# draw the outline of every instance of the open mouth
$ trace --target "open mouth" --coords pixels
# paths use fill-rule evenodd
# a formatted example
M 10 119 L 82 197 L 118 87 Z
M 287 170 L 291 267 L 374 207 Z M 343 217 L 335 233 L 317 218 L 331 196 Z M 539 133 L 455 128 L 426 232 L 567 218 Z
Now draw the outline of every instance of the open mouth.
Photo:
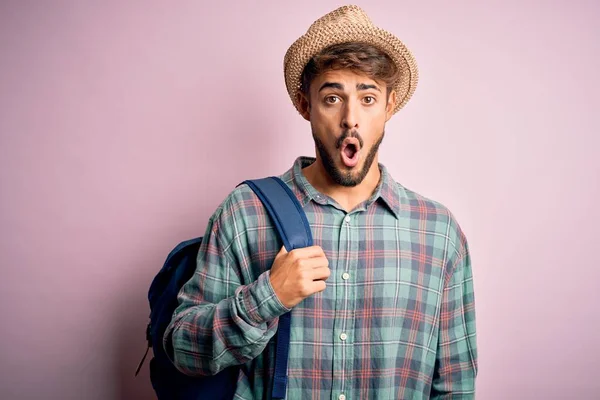
M 360 158 L 360 145 L 357 139 L 353 138 L 346 138 L 342 144 L 341 149 L 341 156 L 343 164 L 347 167 L 351 168 L 356 166 Z
M 354 144 L 349 144 L 344 148 L 344 152 L 346 156 L 350 159 L 353 159 L 356 154 L 357 154 L 358 150 Z

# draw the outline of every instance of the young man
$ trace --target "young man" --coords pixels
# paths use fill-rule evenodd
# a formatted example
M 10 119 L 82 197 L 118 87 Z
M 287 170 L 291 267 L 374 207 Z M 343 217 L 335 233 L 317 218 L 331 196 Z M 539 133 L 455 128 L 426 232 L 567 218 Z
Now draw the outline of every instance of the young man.
M 289 49 L 284 60 L 287 91 L 300 114 L 310 123 L 316 150 L 316 158 L 298 157 L 292 168 L 281 177 L 300 200 L 312 229 L 315 246 L 286 252 L 259 199 L 245 184 L 235 189 L 212 215 L 197 260 L 197 272 L 179 293 L 180 304 L 164 339 L 177 368 L 189 375 L 211 375 L 229 366 L 242 364 L 235 395 L 240 399 L 268 399 L 271 395 L 275 348 L 273 341 L 279 316 L 293 309 L 288 370 L 287 399 L 473 399 L 477 361 L 473 286 L 469 252 L 465 236 L 447 208 L 396 183 L 383 165 L 378 162 L 378 149 L 384 136 L 385 123 L 408 101 L 417 84 L 417 67 L 410 52 L 396 37 L 374 26 L 360 7 L 342 7 L 316 21 Z

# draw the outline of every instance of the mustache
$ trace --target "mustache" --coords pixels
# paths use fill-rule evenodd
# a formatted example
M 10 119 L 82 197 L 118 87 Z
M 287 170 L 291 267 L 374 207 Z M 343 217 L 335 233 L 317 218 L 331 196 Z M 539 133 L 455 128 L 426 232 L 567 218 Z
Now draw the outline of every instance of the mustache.
M 336 149 L 339 149 L 342 145 L 343 141 L 347 138 L 351 137 L 356 138 L 359 142 L 361 149 L 363 146 L 363 140 L 360 134 L 357 130 L 345 130 L 342 134 L 338 139 L 336 143 Z

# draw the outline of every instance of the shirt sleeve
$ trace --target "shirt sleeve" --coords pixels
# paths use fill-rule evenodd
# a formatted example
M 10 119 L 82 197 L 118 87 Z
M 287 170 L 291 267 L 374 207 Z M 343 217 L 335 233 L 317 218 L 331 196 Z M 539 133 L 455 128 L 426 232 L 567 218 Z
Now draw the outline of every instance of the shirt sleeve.
M 439 400 L 446 399 L 475 399 L 475 382 L 478 368 L 477 363 L 476 329 L 475 320 L 474 290 L 470 256 L 466 239 L 461 251 L 457 257 L 443 291 L 440 318 L 440 326 L 435 369 L 432 384 L 431 399 Z
M 164 335 L 164 349 L 177 369 L 190 376 L 200 376 L 213 375 L 227 367 L 242 364 L 251 360 L 259 355 L 276 332 L 279 316 L 290 310 L 279 301 L 270 282 L 269 271 L 264 272 L 254 281 L 248 284 L 242 284 L 242 273 L 239 265 L 240 255 L 231 255 L 231 242 L 240 232 L 231 231 L 231 227 L 236 225 L 231 216 L 226 218 L 217 213 L 211 219 L 197 257 L 197 266 L 194 275 L 181 289 L 178 296 L 179 305 Z

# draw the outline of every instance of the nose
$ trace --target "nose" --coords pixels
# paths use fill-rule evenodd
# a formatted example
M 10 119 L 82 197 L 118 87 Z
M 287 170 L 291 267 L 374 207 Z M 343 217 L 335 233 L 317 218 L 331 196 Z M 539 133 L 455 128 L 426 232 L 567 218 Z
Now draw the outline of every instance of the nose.
M 341 124 L 342 128 L 346 130 L 358 129 L 358 107 L 349 100 L 345 105 L 342 117 Z

